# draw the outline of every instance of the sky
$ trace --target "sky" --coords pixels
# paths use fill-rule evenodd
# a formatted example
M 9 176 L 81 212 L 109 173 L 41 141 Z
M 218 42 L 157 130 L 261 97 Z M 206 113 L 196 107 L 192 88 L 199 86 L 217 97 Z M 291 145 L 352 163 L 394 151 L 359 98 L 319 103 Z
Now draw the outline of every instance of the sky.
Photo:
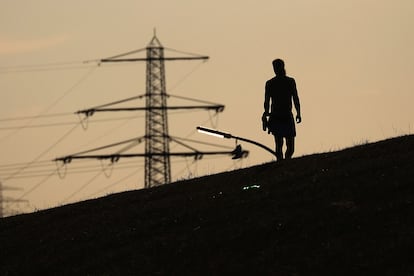
M 274 147 L 273 137 L 261 130 L 265 81 L 274 76 L 271 63 L 276 57 L 285 60 L 287 74 L 296 80 L 302 111 L 302 123 L 297 125 L 296 157 L 341 149 L 364 143 L 412 133 L 414 128 L 413 92 L 414 84 L 410 81 L 414 66 L 414 2 L 410 0 L 349 0 L 345 1 L 313 0 L 198 1 L 190 0 L 161 1 L 59 0 L 1 0 L 0 5 L 0 179 L 3 188 L 4 208 L 9 214 L 43 209 L 122 191 L 144 188 L 144 159 L 123 159 L 113 165 L 95 160 L 74 161 L 66 166 L 53 162 L 55 158 L 145 135 L 144 113 L 95 114 L 82 125 L 75 111 L 135 96 L 145 94 L 145 63 L 137 63 L 116 65 L 98 64 L 96 60 L 146 47 L 156 30 L 156 35 L 166 49 L 165 56 L 183 55 L 166 48 L 210 56 L 208 61 L 174 61 L 166 63 L 167 94 L 205 100 L 226 105 L 224 112 L 217 114 L 207 111 L 171 112 L 168 117 L 170 135 L 234 148 L 236 141 L 219 139 L 197 133 L 194 128 L 199 125 L 215 128 Z M 185 179 L 269 162 L 274 159 L 271 154 L 253 145 L 241 143 L 250 153 L 248 158 L 235 162 L 228 156 L 206 157 L 197 162 L 190 158 L 175 158 L 171 159 L 173 180 Z M 139 145 L 130 151 L 144 153 L 144 145 Z M 197 145 L 199 150 L 210 150 L 208 145 Z M 171 98 L 169 105 L 185 103 Z M 144 101 L 136 100 L 133 105 L 144 106 Z M 179 150 L 178 145 L 171 145 L 173 150 Z

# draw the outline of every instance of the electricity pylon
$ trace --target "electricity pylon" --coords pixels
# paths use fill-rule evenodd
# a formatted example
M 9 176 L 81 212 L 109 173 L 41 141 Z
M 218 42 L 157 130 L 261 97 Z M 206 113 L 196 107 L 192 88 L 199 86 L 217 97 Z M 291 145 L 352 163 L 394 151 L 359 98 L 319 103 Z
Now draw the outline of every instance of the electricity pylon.
M 195 100 L 204 103 L 204 105 L 192 106 L 167 106 L 167 97 L 172 96 L 167 94 L 166 89 L 164 61 L 183 60 L 207 60 L 209 56 L 202 56 L 164 57 L 164 48 L 155 34 L 145 49 L 146 53 L 146 58 L 124 58 L 127 56 L 142 51 L 142 49 L 99 60 L 99 63 L 120 62 L 129 62 L 146 61 L 146 91 L 145 95 L 131 98 L 103 105 L 93 108 L 77 111 L 87 117 L 91 116 L 96 112 L 121 111 L 131 111 L 146 110 L 145 136 L 128 140 L 110 145 L 55 159 L 57 161 L 69 162 L 73 159 L 93 158 L 100 159 L 109 159 L 113 162 L 125 157 L 145 157 L 145 188 L 166 184 L 171 182 L 171 173 L 170 156 L 194 156 L 197 160 L 203 155 L 224 154 L 234 154 L 233 151 L 202 152 L 195 149 L 174 138 L 169 136 L 168 125 L 168 110 L 189 109 L 203 109 L 214 110 L 221 113 L 224 109 L 224 105 L 215 104 L 210 102 Z M 121 154 L 121 153 L 105 155 L 84 155 L 87 153 L 102 149 L 127 143 L 136 142 L 140 143 L 144 139 L 145 141 L 145 154 Z M 124 102 L 145 96 L 146 100 L 146 104 L 145 108 L 136 107 L 124 108 L 108 108 L 108 106 Z M 191 152 L 170 152 L 169 147 L 170 141 L 175 141 L 193 151 Z
M 5 212 L 4 203 L 8 202 L 9 203 L 26 202 L 28 201 L 19 199 L 18 200 L 9 198 L 5 198 L 3 195 L 3 191 L 6 190 L 21 190 L 18 188 L 3 186 L 1 180 L 0 182 L 0 218 L 3 218 L 5 214 Z
M 145 150 L 146 155 L 145 160 L 145 187 L 157 186 L 171 182 L 171 175 L 170 156 L 166 154 L 158 156 L 151 155 L 154 153 L 169 153 L 169 141 L 167 104 L 167 100 L 165 79 L 164 50 L 160 42 L 155 35 L 147 47 L 146 82 L 146 107 L 157 107 L 160 109 L 153 109 L 151 108 L 146 110 L 146 119 L 145 134 L 148 139 L 146 139 Z
M 190 57 L 186 57 L 164 58 L 164 49 L 154 30 L 154 35 L 150 42 L 146 48 L 146 105 L 145 142 L 145 187 L 150 187 L 162 185 L 171 182 L 171 169 L 169 151 L 168 112 L 167 114 L 167 100 L 165 76 L 165 69 L 164 60 L 186 60 Z M 100 60 L 103 62 L 123 62 L 140 61 L 143 59 L 122 59 L 117 58 L 113 59 L 108 59 Z M 192 57 L 189 59 L 208 59 L 208 57 Z

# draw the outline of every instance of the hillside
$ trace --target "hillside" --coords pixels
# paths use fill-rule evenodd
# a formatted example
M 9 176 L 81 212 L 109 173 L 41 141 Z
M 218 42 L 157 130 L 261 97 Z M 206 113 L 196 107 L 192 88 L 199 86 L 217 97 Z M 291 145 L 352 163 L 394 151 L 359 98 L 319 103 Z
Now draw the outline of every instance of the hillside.
M 414 136 L 409 135 L 334 152 L 306 156 L 279 163 L 274 162 L 239 170 L 184 181 L 157 188 L 127 192 L 30 214 L 0 219 L 0 275 L 242 275 L 414 275 Z

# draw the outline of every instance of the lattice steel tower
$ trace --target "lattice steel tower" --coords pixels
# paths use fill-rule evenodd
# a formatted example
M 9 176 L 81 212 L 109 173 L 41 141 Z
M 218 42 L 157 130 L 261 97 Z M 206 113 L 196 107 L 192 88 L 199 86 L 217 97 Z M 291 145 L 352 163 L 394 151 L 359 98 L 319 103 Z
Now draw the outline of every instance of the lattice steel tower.
M 169 150 L 169 144 L 167 108 L 167 99 L 165 77 L 164 54 L 164 49 L 155 34 L 146 49 L 146 105 L 147 109 L 145 115 L 146 119 L 145 134 L 146 138 L 145 151 L 145 187 L 159 186 L 171 182 L 171 174 Z
M 4 197 L 3 192 L 3 191 L 8 190 L 22 190 L 19 188 L 3 186 L 3 185 L 0 179 L 0 218 L 4 217 L 6 212 L 5 211 L 4 203 L 14 203 L 23 202 L 27 202 L 27 200 L 18 199 L 6 198 Z
M 165 76 L 165 61 L 190 60 L 206 60 L 210 57 L 177 51 L 169 48 L 164 48 L 158 39 L 154 30 L 154 35 L 147 47 L 111 57 L 99 60 L 99 64 L 104 63 L 137 62 L 146 61 L 146 90 L 145 94 L 83 110 L 77 111 L 76 114 L 84 114 L 87 118 L 98 112 L 129 111 L 134 111 L 145 110 L 145 136 L 132 139 L 54 159 L 57 161 L 63 161 L 64 164 L 70 163 L 74 159 L 109 159 L 114 163 L 120 158 L 145 157 L 145 180 L 144 187 L 147 188 L 163 185 L 171 182 L 171 171 L 170 156 L 179 156 L 188 157 L 192 156 L 198 160 L 202 155 L 218 155 L 227 154 L 234 155 L 234 151 L 200 151 L 186 144 L 182 138 L 169 136 L 168 121 L 167 110 L 182 110 L 197 109 L 214 110 L 216 113 L 224 111 L 224 105 L 214 103 L 202 100 L 192 99 L 187 97 L 177 96 L 167 94 Z M 112 154 L 91 154 L 94 152 L 123 144 L 140 142 L 145 137 L 145 153 L 124 153 L 124 149 Z M 110 106 L 136 99 L 141 98 L 145 95 L 146 103 L 146 107 L 120 107 L 114 108 Z M 195 101 L 199 103 L 198 105 L 172 106 L 167 106 L 167 97 L 172 97 Z M 169 145 L 170 142 L 174 142 L 191 150 L 184 152 L 170 152 Z M 182 56 L 164 57 L 164 49 L 185 54 L 188 56 Z M 125 57 L 146 50 L 146 58 Z M 132 148 L 128 146 L 124 148 L 126 149 Z

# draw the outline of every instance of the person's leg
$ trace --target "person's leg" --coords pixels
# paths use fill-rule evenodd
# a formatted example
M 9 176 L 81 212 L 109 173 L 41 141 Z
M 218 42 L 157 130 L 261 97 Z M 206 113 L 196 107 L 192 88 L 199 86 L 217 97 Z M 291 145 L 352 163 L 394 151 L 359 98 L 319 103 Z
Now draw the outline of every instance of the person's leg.
M 291 159 L 292 155 L 293 156 L 295 144 L 295 137 L 287 137 L 286 140 L 287 150 L 286 148 L 285 158 L 287 159 Z
M 275 149 L 277 161 L 283 160 L 283 151 L 282 151 L 284 140 L 283 142 L 283 137 L 274 136 L 275 140 L 276 150 Z

